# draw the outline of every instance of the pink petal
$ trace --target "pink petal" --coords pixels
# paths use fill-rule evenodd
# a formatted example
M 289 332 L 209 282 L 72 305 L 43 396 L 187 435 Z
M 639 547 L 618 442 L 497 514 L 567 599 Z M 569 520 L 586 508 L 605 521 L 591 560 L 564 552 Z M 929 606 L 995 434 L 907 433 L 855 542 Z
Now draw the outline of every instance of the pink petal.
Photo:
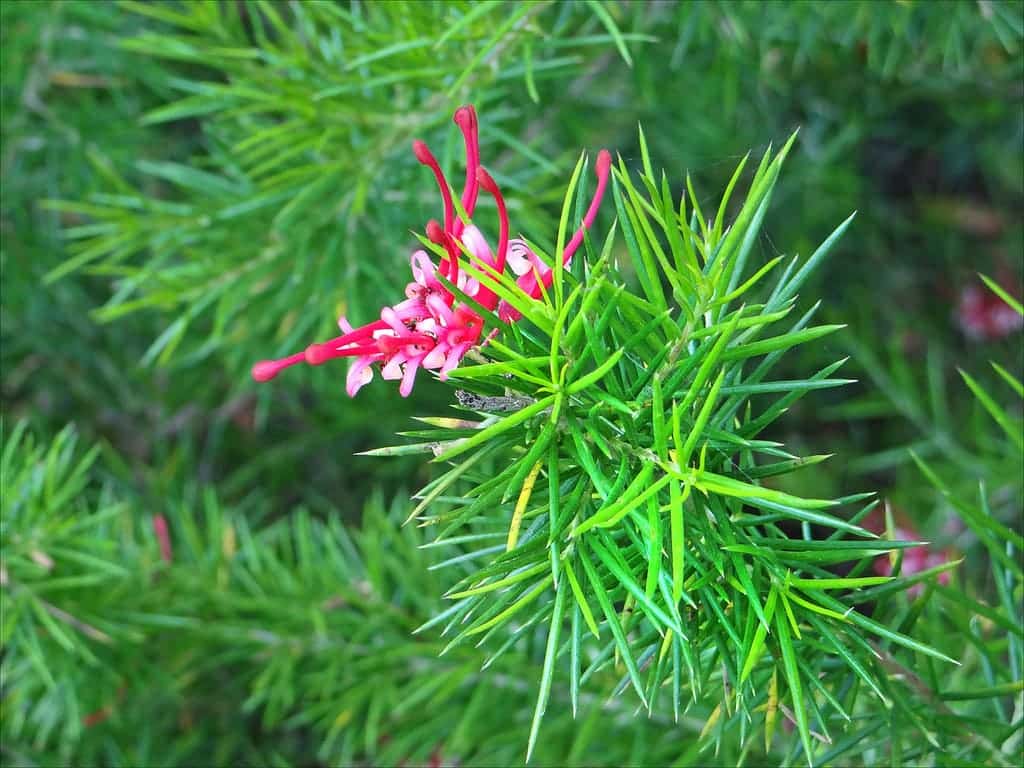
M 461 238 L 463 242 L 471 254 L 481 261 L 489 265 L 494 266 L 495 260 L 490 248 L 479 229 L 472 225 L 468 225 L 463 232 Z
M 425 301 L 421 298 L 410 298 L 391 308 L 400 322 L 409 321 L 418 321 L 427 317 L 429 313 Z
M 432 288 L 439 286 L 439 282 L 435 276 L 436 267 L 426 252 L 422 250 L 413 253 L 411 257 L 411 266 L 413 275 L 416 282 L 427 288 Z
M 384 380 L 397 380 L 402 378 L 403 373 L 401 365 L 408 359 L 404 353 L 400 352 L 394 355 L 381 369 L 381 375 Z
M 506 323 L 517 321 L 522 315 L 513 307 L 503 300 L 498 307 L 498 314 L 500 320 Z
M 421 359 L 417 358 L 409 361 L 406 364 L 404 374 L 399 389 L 401 397 L 408 397 L 412 390 L 414 383 L 416 374 Z
M 445 301 L 439 295 L 433 294 L 427 300 L 427 305 L 435 319 L 447 326 L 452 324 L 455 319 L 455 315 Z
M 384 307 L 381 311 L 381 320 L 387 324 L 394 332 L 398 336 L 406 335 L 408 330 L 393 308 L 389 307 Z
M 457 367 L 466 353 L 473 344 L 466 342 L 454 347 L 448 355 L 444 365 L 439 373 L 441 381 L 447 380 L 448 373 Z
M 369 356 L 363 356 L 355 359 L 352 364 L 347 375 L 346 386 L 347 394 L 351 397 L 355 397 L 358 392 L 363 386 L 371 381 L 373 377 L 373 373 L 371 365 L 374 359 Z
M 442 367 L 446 362 L 448 346 L 442 342 L 424 357 L 422 363 L 423 367 L 429 369 L 436 369 Z
M 469 277 L 466 272 L 460 272 L 457 282 L 457 287 L 470 297 L 475 297 L 479 290 L 479 282 L 474 278 Z
M 536 257 L 522 239 L 511 239 L 509 244 L 506 262 L 512 270 L 518 277 L 528 273 L 531 267 L 531 257 Z
M 436 333 L 438 326 L 437 320 L 432 317 L 428 317 L 416 323 L 416 331 L 420 333 L 432 334 Z

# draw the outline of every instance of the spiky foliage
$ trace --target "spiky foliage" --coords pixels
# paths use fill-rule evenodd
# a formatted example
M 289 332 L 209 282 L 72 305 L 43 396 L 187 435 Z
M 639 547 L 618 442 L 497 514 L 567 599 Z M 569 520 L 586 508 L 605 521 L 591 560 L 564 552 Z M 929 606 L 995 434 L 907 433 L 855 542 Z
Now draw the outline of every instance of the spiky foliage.
M 1017 721 L 1024 706 L 1024 615 L 1020 602 L 1024 592 L 1024 569 L 1021 564 L 1024 538 L 1016 527 L 1020 517 L 1020 504 L 1024 496 L 1024 473 L 1018 471 L 1024 464 L 1024 423 L 1003 402 L 1016 398 L 1015 408 L 1024 404 L 1024 384 L 1002 366 L 993 362 L 994 382 L 990 391 L 963 369 L 958 372 L 984 415 L 978 427 L 978 443 L 970 448 L 982 455 L 991 452 L 980 476 L 964 482 L 952 468 L 934 463 L 910 451 L 915 463 L 937 493 L 936 504 L 940 514 L 953 516 L 963 524 L 957 544 L 977 562 L 989 563 L 992 592 L 953 589 L 944 585 L 929 585 L 923 602 L 935 595 L 936 612 L 948 632 L 966 638 L 962 677 L 977 675 L 986 683 L 982 687 L 937 697 L 945 700 L 990 699 L 989 716 L 972 721 L 975 743 L 986 747 L 997 759 L 1021 750 L 1022 732 Z M 1023 317 L 1024 306 L 984 274 L 981 280 Z M 943 721 L 956 716 L 942 704 L 931 711 L 930 729 L 941 729 Z M 935 691 L 943 687 L 931 675 Z
M 71 427 L 46 442 L 23 423 L 4 436 L 2 459 L 3 634 L 3 734 L 4 764 L 188 765 L 207 761 L 281 766 L 314 757 L 324 765 L 424 763 L 436 758 L 475 766 L 517 762 L 529 730 L 529 700 L 534 693 L 523 671 L 539 672 L 538 643 L 527 643 L 484 672 L 484 652 L 468 647 L 439 657 L 444 644 L 437 631 L 411 632 L 439 609 L 438 548 L 425 545 L 417 529 L 399 525 L 408 509 L 373 498 L 366 505 L 361 531 L 349 533 L 335 510 L 321 502 L 276 522 L 265 523 L 260 505 L 227 510 L 214 493 L 176 482 L 158 513 L 170 533 L 163 546 L 151 520 L 126 504 L 106 462 L 97 463 L 97 450 L 85 452 Z M 547 764 L 663 763 L 679 753 L 679 734 L 660 721 L 637 726 L 625 706 L 600 707 L 591 694 L 582 727 L 570 714 L 566 695 L 554 713 L 537 757 Z M 692 719 L 685 723 L 691 747 L 701 724 Z M 272 745 L 263 744 L 261 734 L 274 734 Z M 170 560 L 160 553 L 169 544 Z
M 872 636 L 952 664 L 945 655 L 856 611 L 855 605 L 889 595 L 952 567 L 952 562 L 908 579 L 836 574 L 836 566 L 860 573 L 877 557 L 914 544 L 881 539 L 857 525 L 875 505 L 856 508 L 870 493 L 829 500 L 799 497 L 773 487 L 790 473 L 820 463 L 826 456 L 799 457 L 760 435 L 805 392 L 849 383 L 832 377 L 841 360 L 802 380 L 772 380 L 769 374 L 786 351 L 839 330 L 839 325 L 811 325 L 817 304 L 793 322 L 796 293 L 851 222 L 843 222 L 807 260 L 791 259 L 761 303 L 752 300 L 783 259 L 775 258 L 748 277 L 743 272 L 792 138 L 778 154 L 765 153 L 731 225 L 725 225 L 729 201 L 746 163 L 740 163 L 714 215 L 705 218 L 691 183 L 677 203 L 664 174 L 657 179 L 641 135 L 641 190 L 620 160 L 614 193 L 626 252 L 617 251 L 614 227 L 599 254 L 573 275 L 557 271 L 544 303 L 518 302 L 526 322 L 483 350 L 491 361 L 455 370 L 462 405 L 483 419 L 428 419 L 437 429 L 416 433 L 428 441 L 374 453 L 426 450 L 451 467 L 423 489 L 414 516 L 441 528 L 437 541 L 472 542 L 475 550 L 456 559 L 478 565 L 449 589 L 452 606 L 430 623 L 445 622 L 452 649 L 471 639 L 497 644 L 492 659 L 509 650 L 518 634 L 546 624 L 547 649 L 528 752 L 534 748 L 557 664 L 568 663 L 572 701 L 577 701 L 582 682 L 606 667 L 625 667 L 620 689 L 631 686 L 649 713 L 666 686 L 675 718 L 696 700 L 718 701 L 706 728 L 721 737 L 732 725 L 748 730 L 756 720 L 770 745 L 779 707 L 796 723 L 807 762 L 816 761 L 812 735 L 823 741 L 850 714 L 835 696 L 849 673 L 858 675 L 866 693 L 854 708 L 892 707 L 875 664 L 861 657 Z M 562 243 L 578 189 L 569 187 L 556 243 Z M 515 300 L 514 282 L 477 277 Z M 561 263 L 559 246 L 548 263 Z
M 838 453 L 813 468 L 753 481 L 802 498 L 836 498 L 860 488 L 878 489 L 891 522 L 961 565 L 906 590 L 834 593 L 862 614 L 962 662 L 956 667 L 838 623 L 840 637 L 894 706 L 888 709 L 803 622 L 792 641 L 799 667 L 806 653 L 828 689 L 852 719 L 847 724 L 808 677 L 805 698 L 813 698 L 834 743 L 815 747 L 819 764 L 1019 764 L 1022 731 L 1020 569 L 1022 457 L 956 369 L 961 367 L 1017 425 L 1021 406 L 989 359 L 1020 380 L 1021 338 L 965 339 L 953 316 L 960 288 L 980 270 L 1019 300 L 1024 188 L 1020 172 L 1023 5 L 1017 0 L 902 2 L 547 2 L 496 38 L 521 6 L 509 2 L 81 2 L 0 2 L 3 197 L 0 203 L 0 394 L 6 424 L 32 419 L 4 466 L 1 712 L 0 762 L 15 765 L 289 764 L 520 763 L 529 737 L 547 645 L 547 620 L 512 636 L 530 606 L 479 650 L 463 642 L 439 660 L 444 622 L 410 633 L 450 606 L 437 597 L 504 549 L 517 486 L 490 532 L 497 552 L 432 571 L 428 567 L 479 551 L 478 541 L 418 550 L 405 502 L 386 517 L 372 489 L 391 497 L 430 477 L 418 454 L 384 462 L 350 455 L 386 441 L 410 413 L 437 413 L 453 399 L 449 389 L 425 380 L 411 403 L 371 385 L 350 403 L 337 376 L 323 369 L 255 394 L 245 381 L 250 362 L 331 327 L 342 310 L 361 322 L 393 295 L 436 192 L 406 150 L 409 137 L 429 139 L 447 170 L 460 137 L 447 125 L 454 105 L 472 100 L 488 116 L 482 141 L 517 222 L 552 255 L 565 176 L 577 147 L 617 149 L 631 170 L 642 164 L 635 126 L 640 120 L 677 196 L 687 171 L 707 194 L 724 188 L 741 153 L 800 129 L 740 283 L 785 249 L 806 253 L 855 207 L 857 221 L 805 283 L 780 332 L 823 297 L 815 322 L 850 326 L 781 356 L 770 379 L 798 381 L 849 353 L 847 388 L 807 393 L 761 435 L 795 454 Z M 533 762 L 557 765 L 793 765 L 803 761 L 783 667 L 772 690 L 776 627 L 751 677 L 767 680 L 769 707 L 735 723 L 735 695 L 714 672 L 697 697 L 674 724 L 668 656 L 650 722 L 637 708 L 622 655 L 583 681 L 572 720 L 572 664 L 559 655 Z M 836 567 L 836 579 L 909 572 L 916 550 L 899 549 L 855 573 Z M 484 673 L 467 673 L 454 693 L 437 679 L 472 658 L 476 670 L 507 641 L 512 644 Z M 611 253 L 631 291 L 640 286 L 625 248 L 620 220 Z M 47 458 L 63 425 L 76 424 L 76 458 Z M 246 139 L 273 140 L 275 126 L 304 140 L 261 155 Z M 589 603 L 605 644 L 581 643 L 581 659 L 612 641 L 597 602 Z M 165 519 L 174 557 L 162 560 L 153 516 Z M 95 444 L 103 446 L 83 488 L 75 469 Z M 548 479 L 540 468 L 525 515 L 543 503 Z M 591 269 L 612 223 L 608 210 L 593 236 Z M 461 495 L 463 483 L 433 499 L 431 514 Z M 367 191 L 360 202 L 338 169 L 348 169 Z M 762 724 L 775 711 L 772 749 L 764 751 Z M 633 602 L 626 628 L 652 627 Z M 500 472 L 505 466 L 485 456 L 471 472 Z M 885 532 L 885 515 L 871 513 L 859 525 Z M 107 635 L 109 643 L 83 633 L 68 616 Z M 377 632 L 371 643 L 352 642 L 365 623 Z M 741 617 L 725 602 L 727 624 L 739 633 Z M 850 521 L 859 506 L 824 510 Z M 800 527 L 780 519 L 780 531 L 799 539 Z M 60 507 L 64 482 L 80 492 Z M 604 473 L 613 463 L 588 442 Z M 943 489 L 915 464 L 910 446 Z M 52 455 L 69 456 L 67 436 Z M 572 639 L 570 614 L 559 639 Z M 697 196 L 707 214 L 717 200 Z

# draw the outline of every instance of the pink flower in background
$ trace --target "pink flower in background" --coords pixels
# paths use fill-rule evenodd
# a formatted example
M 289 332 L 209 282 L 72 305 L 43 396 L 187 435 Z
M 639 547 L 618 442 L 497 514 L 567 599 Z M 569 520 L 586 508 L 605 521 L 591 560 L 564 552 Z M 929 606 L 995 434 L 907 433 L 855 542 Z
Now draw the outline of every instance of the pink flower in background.
M 952 553 L 948 550 L 938 551 L 930 543 L 902 550 L 901 576 L 908 577 L 952 561 Z M 894 517 L 895 526 L 893 534 L 895 540 L 904 541 L 921 541 L 921 536 L 912 525 L 897 513 Z M 889 552 L 875 558 L 873 564 L 874 572 L 881 576 L 893 576 L 893 561 Z M 883 534 L 887 528 L 881 511 L 875 510 L 864 523 L 864 528 L 878 534 Z M 918 583 L 908 589 L 908 595 L 915 596 L 922 592 L 925 585 Z M 944 585 L 949 583 L 950 571 L 944 571 L 937 576 L 937 582 Z
M 992 340 L 1002 338 L 1024 327 L 1024 318 L 1003 300 L 986 286 L 980 283 L 972 283 L 965 286 L 960 293 L 957 314 L 958 323 L 967 337 L 973 340 Z
M 477 116 L 471 105 L 456 110 L 454 120 L 463 134 L 467 162 L 464 186 L 460 201 L 467 217 L 472 217 L 481 187 L 495 199 L 499 221 L 498 249 L 494 252 L 477 227 L 458 219 L 451 189 L 437 161 L 424 142 L 413 141 L 413 153 L 435 176 L 443 201 L 443 224 L 432 220 L 426 225 L 427 238 L 444 249 L 446 255 L 437 266 L 423 249 L 411 256 L 412 281 L 406 287 L 406 300 L 381 310 L 380 319 L 354 329 L 344 316 L 338 319 L 342 335 L 281 359 L 261 361 L 253 366 L 252 377 L 259 382 L 269 381 L 285 368 L 302 362 L 316 366 L 338 357 L 353 357 L 345 388 L 351 397 L 372 379 L 375 365 L 383 379 L 400 380 L 400 395 L 409 396 L 419 369 L 436 370 L 443 381 L 470 349 L 480 343 L 484 323 L 480 315 L 464 303 L 459 303 L 439 278 L 443 278 L 487 310 L 496 310 L 503 322 L 518 320 L 521 314 L 497 298 L 496 294 L 460 269 L 460 259 L 466 259 L 476 271 L 500 276 L 508 265 L 518 277 L 517 284 L 526 295 L 536 300 L 551 282 L 552 270 L 520 239 L 511 239 L 507 208 L 497 183 L 480 164 Z M 563 265 L 568 265 L 595 217 L 606 188 L 611 161 L 610 153 L 602 149 L 596 161 L 597 189 L 581 225 L 563 250 Z
M 173 551 L 168 527 L 166 519 L 163 515 L 158 513 L 153 516 L 152 521 L 154 532 L 158 542 L 162 561 L 167 563 L 171 563 L 173 559 Z

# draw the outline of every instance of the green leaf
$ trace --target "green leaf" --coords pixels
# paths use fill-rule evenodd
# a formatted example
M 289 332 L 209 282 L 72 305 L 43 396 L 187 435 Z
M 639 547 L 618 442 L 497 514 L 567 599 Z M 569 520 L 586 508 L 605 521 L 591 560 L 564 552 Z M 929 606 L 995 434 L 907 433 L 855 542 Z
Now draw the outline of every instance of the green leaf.
M 850 611 L 849 608 L 825 593 L 821 593 L 818 597 L 819 601 L 838 613 L 842 613 L 848 617 L 851 622 L 881 637 L 911 650 L 917 651 L 931 657 L 959 666 L 959 662 L 932 648 L 911 638 L 894 631 L 855 611 Z
M 748 483 L 705 470 L 695 472 L 692 478 L 693 486 L 702 491 L 747 500 L 759 500 L 771 502 L 800 510 L 812 510 L 836 506 L 836 501 L 817 499 L 805 499 L 782 492 Z M 686 480 L 689 476 L 676 471 L 676 476 Z
M 652 622 L 660 622 L 666 629 L 670 629 L 680 636 L 685 634 L 676 621 L 671 617 L 651 598 L 646 595 L 644 590 L 630 574 L 616 560 L 599 541 L 591 541 L 590 546 L 596 553 L 608 569 L 644 610 Z M 614 546 L 612 542 L 607 542 L 610 546 Z
M 1016 312 L 1021 315 L 1024 315 L 1024 305 L 1012 296 L 1004 289 L 992 279 L 980 273 L 979 276 L 988 288 L 991 290 Z
M 797 577 L 791 577 L 789 581 L 790 585 L 804 589 L 826 590 L 845 589 L 859 589 L 863 587 L 884 584 L 892 581 L 894 577 L 880 576 L 876 577 L 838 578 L 828 578 L 808 579 Z
M 776 637 L 780 648 L 784 670 L 793 703 L 793 710 L 801 740 L 809 767 L 813 765 L 813 753 L 806 710 L 804 706 L 804 695 L 796 655 L 789 632 L 789 626 L 786 620 L 777 612 L 775 618 Z
M 882 692 L 876 680 L 856 656 L 849 651 L 823 621 L 813 616 L 808 616 L 807 620 L 820 636 L 824 638 L 861 680 L 867 684 L 878 697 L 886 708 L 890 708 L 892 704 Z
M 1014 390 L 1020 397 L 1024 398 L 1024 382 L 1023 382 L 1015 377 L 998 364 L 994 362 L 990 363 L 996 371 Z
M 763 654 L 768 630 L 768 625 L 760 621 L 756 627 L 751 644 L 745 651 L 743 664 L 739 680 L 741 684 L 746 681 Z M 777 589 L 774 584 L 770 591 L 764 607 L 764 615 L 769 625 L 774 617 L 778 593 Z
M 484 444 L 509 431 L 552 405 L 556 397 L 555 395 L 550 395 L 510 415 L 483 429 L 473 437 L 460 440 L 439 455 L 435 457 L 434 462 L 447 461 L 471 449 Z
M 688 467 L 690 459 L 698 441 L 701 437 L 716 404 L 725 376 L 725 371 L 721 370 L 718 374 L 706 396 L 692 428 L 685 441 L 682 450 L 676 455 L 676 462 L 679 467 Z
M 748 395 L 755 394 L 799 392 L 831 388 L 856 383 L 855 379 L 813 379 L 807 380 L 774 381 L 751 384 L 743 384 L 726 386 L 722 388 L 722 394 L 735 394 Z
M 566 590 L 563 582 L 556 591 L 548 633 L 547 643 L 538 697 L 531 725 L 525 762 L 529 763 L 536 741 L 542 719 L 544 715 L 550 694 L 555 660 L 558 653 L 558 644 L 563 614 Z
M 619 361 L 624 353 L 624 350 L 620 349 L 615 352 L 596 369 L 574 382 L 568 385 L 566 389 L 567 393 L 571 395 L 580 393 L 601 380 Z
M 678 479 L 672 479 L 670 486 L 670 533 L 672 576 L 672 595 L 674 604 L 678 604 L 683 592 L 685 551 L 685 526 L 683 512 L 684 493 Z
M 579 583 L 577 577 L 570 561 L 566 560 L 563 564 L 566 573 L 579 610 L 592 634 L 598 639 L 600 638 L 598 627 Z
M 512 574 L 502 579 L 469 589 L 447 594 L 446 597 L 450 599 L 460 599 L 471 596 L 485 593 L 500 589 L 527 579 L 540 573 L 547 569 L 547 563 L 540 563 L 540 564 Z
M 965 701 L 988 698 L 994 698 L 1010 696 L 1024 691 L 1024 680 L 1018 680 L 993 686 L 974 689 L 967 691 L 948 691 L 938 694 L 943 701 Z
M 561 214 L 559 221 L 554 260 L 551 266 L 553 281 L 555 307 L 561 307 L 563 300 L 564 260 L 564 250 L 567 240 L 569 218 L 574 205 L 573 200 L 586 160 L 586 155 L 582 153 L 573 171 L 564 196 Z
M 553 579 L 550 573 L 512 604 L 491 618 L 466 630 L 464 634 L 469 636 L 478 634 L 502 623 L 527 605 L 534 601 L 546 590 L 550 587 Z M 540 569 L 546 569 L 546 565 Z
M 713 302 L 712 307 L 725 306 L 741 296 L 753 287 L 759 280 L 779 263 L 784 257 L 780 256 L 771 260 L 743 284 L 737 288 L 731 290 L 723 296 Z
M 727 185 L 719 206 L 712 231 L 711 242 L 716 243 L 720 240 L 723 228 L 724 220 L 730 198 L 735 187 L 749 158 L 750 154 L 749 151 L 742 159 L 735 170 Z M 762 271 L 767 271 L 770 267 Z
M 845 327 L 843 324 L 818 326 L 758 341 L 739 345 L 726 350 L 722 357 L 723 361 L 741 360 L 773 352 L 787 349 L 811 341 L 821 338 Z
M 579 524 L 570 534 L 574 537 L 578 537 L 596 527 L 608 527 L 616 524 L 630 512 L 649 498 L 656 495 L 669 479 L 667 475 L 663 475 L 655 484 L 645 488 L 653 473 L 654 468 L 652 464 L 646 463 L 628 488 L 616 498 L 616 494 L 611 494 L 616 500 L 598 510 L 590 517 Z
M 778 296 L 778 301 L 784 301 L 794 296 L 813 271 L 821 264 L 837 242 L 849 227 L 856 215 L 855 211 L 833 231 L 808 259 L 795 276 L 787 283 Z
M 611 36 L 623 60 L 628 67 L 633 67 L 633 62 L 622 34 L 615 22 L 608 11 L 605 5 L 597 0 L 587 0 L 587 4 L 598 18 Z
M 969 374 L 958 368 L 959 373 L 984 408 L 1019 449 L 1024 451 L 1024 428 L 1020 423 L 1013 420 Z
M 615 645 L 624 663 L 633 686 L 643 705 L 647 705 L 639 672 L 617 614 L 595 568 L 590 561 L 583 542 L 579 540 L 578 547 L 580 561 L 585 571 L 604 614 L 608 625 L 613 635 Z

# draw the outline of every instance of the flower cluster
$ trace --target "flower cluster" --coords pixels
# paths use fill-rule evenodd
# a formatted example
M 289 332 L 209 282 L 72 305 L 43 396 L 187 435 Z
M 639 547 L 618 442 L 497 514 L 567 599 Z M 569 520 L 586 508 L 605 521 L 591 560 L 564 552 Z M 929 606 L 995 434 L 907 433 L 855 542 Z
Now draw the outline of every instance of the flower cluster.
M 253 379 L 262 382 L 272 379 L 283 369 L 299 363 L 319 365 L 338 357 L 354 358 L 348 373 L 346 390 L 351 397 L 372 379 L 375 363 L 384 379 L 401 380 L 399 391 L 403 397 L 410 394 L 419 369 L 436 370 L 442 380 L 481 339 L 484 322 L 480 314 L 464 302 L 457 303 L 441 278 L 506 323 L 519 319 L 519 313 L 487 287 L 460 269 L 460 259 L 466 259 L 477 272 L 494 276 L 503 274 L 507 265 L 517 277 L 517 285 L 524 294 L 535 299 L 552 283 L 552 269 L 521 239 L 511 239 L 508 212 L 499 187 L 480 163 L 477 115 L 471 105 L 457 109 L 453 118 L 464 138 L 467 170 L 460 203 L 468 219 L 473 215 L 481 188 L 495 199 L 499 221 L 497 248 L 494 252 L 477 227 L 458 218 L 451 188 L 434 155 L 422 141 L 412 142 L 416 158 L 433 172 L 443 200 L 443 224 L 431 219 L 426 226 L 426 237 L 444 250 L 445 256 L 437 266 L 423 249 L 411 254 L 412 280 L 406 287 L 404 302 L 382 308 L 379 319 L 354 329 L 343 315 L 338 321 L 343 334 L 282 359 L 261 361 L 252 368 Z M 568 264 L 595 218 L 606 187 L 611 163 L 610 153 L 602 149 L 596 161 L 597 188 L 582 223 L 563 250 L 563 266 Z

